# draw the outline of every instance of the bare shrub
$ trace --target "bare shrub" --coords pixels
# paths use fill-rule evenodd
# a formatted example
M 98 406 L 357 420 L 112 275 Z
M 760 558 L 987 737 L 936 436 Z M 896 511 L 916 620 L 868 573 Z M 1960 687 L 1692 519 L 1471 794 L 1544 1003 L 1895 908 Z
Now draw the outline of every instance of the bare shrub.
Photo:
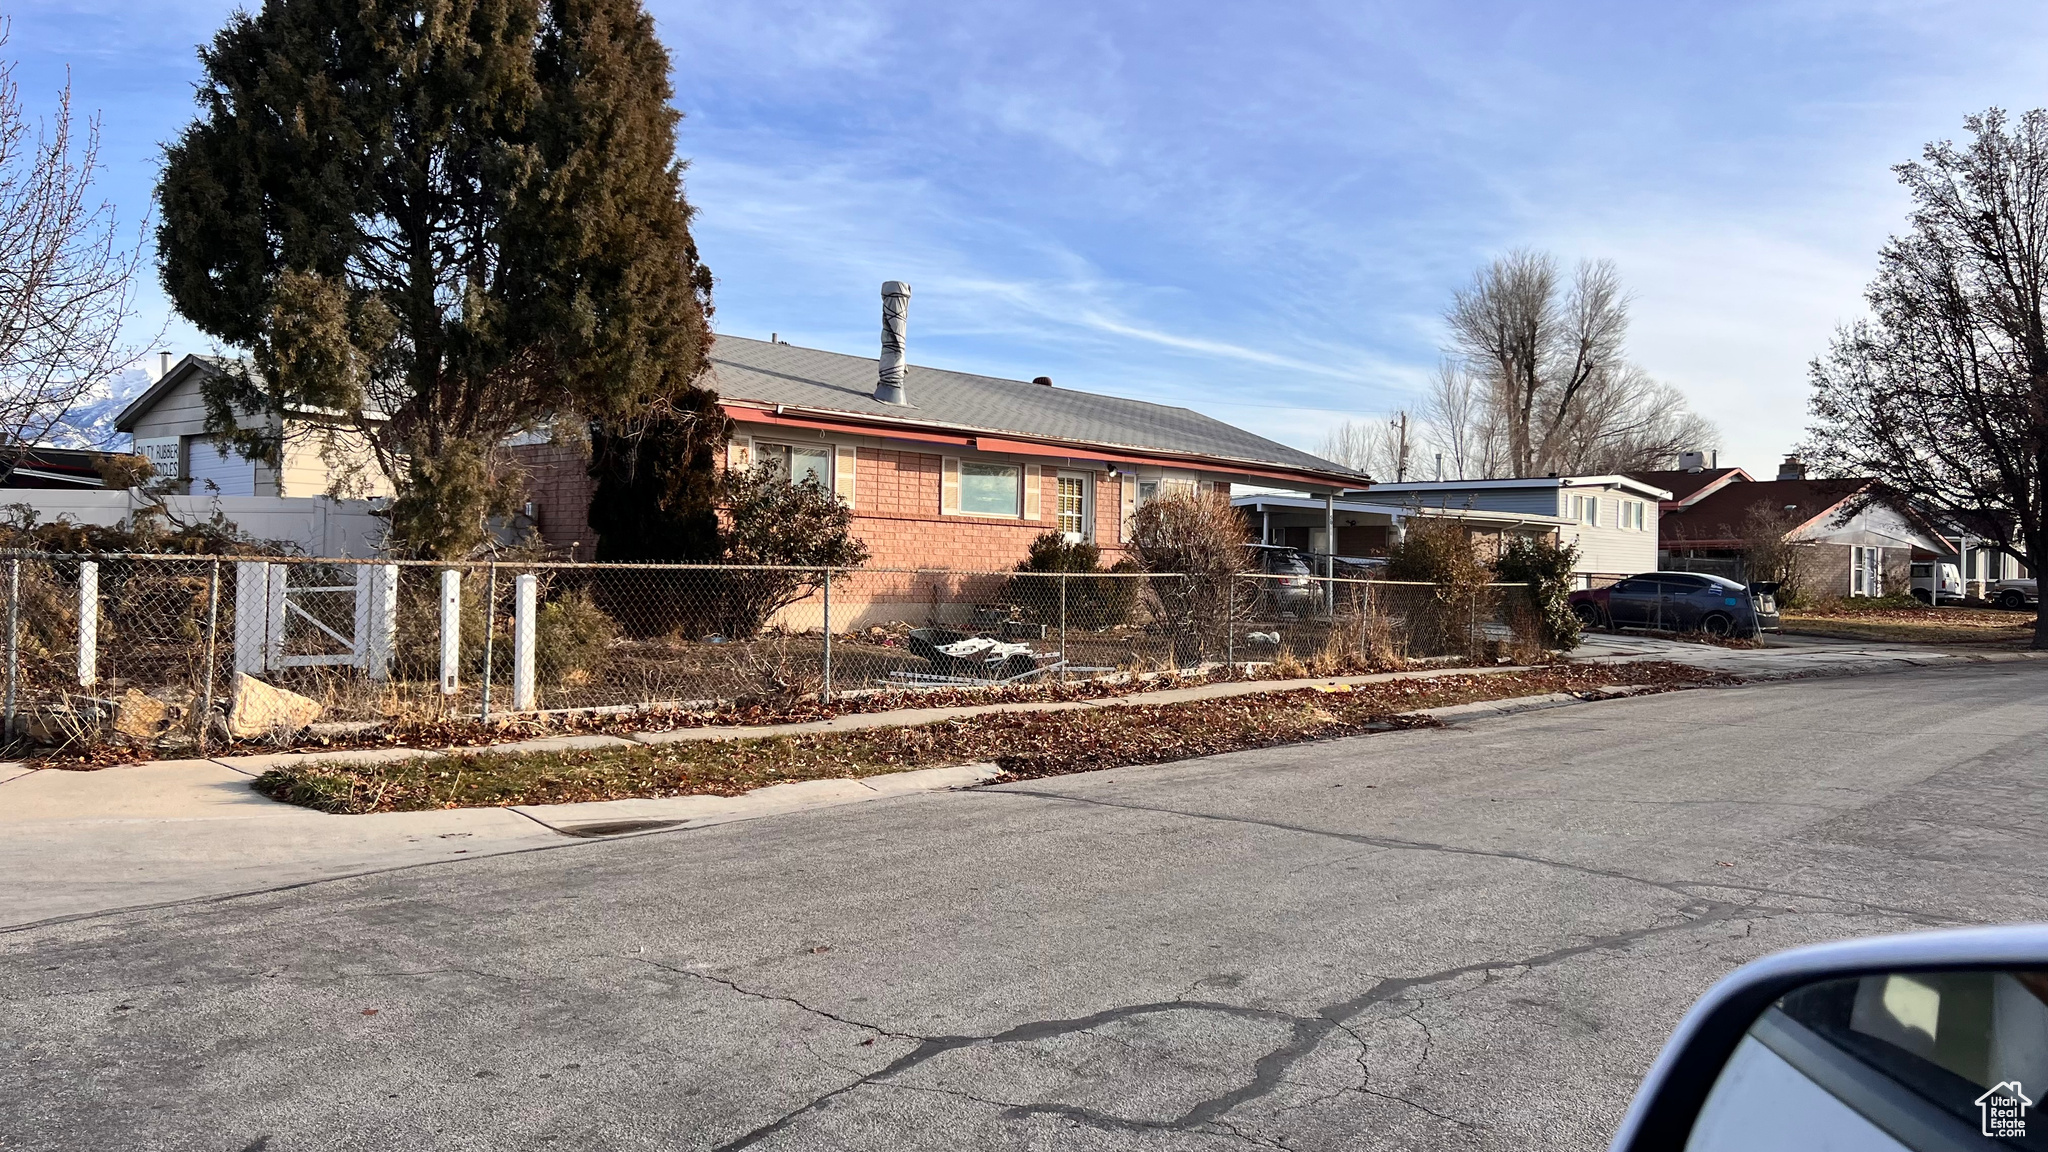
M 1484 639 L 1475 627 L 1492 572 L 1475 553 L 1464 523 L 1455 517 L 1409 517 L 1401 541 L 1391 549 L 1385 575 L 1390 580 L 1428 583 L 1421 596 L 1411 599 L 1406 617 L 1408 649 L 1418 655 L 1481 654 Z
M 726 506 L 725 563 L 768 566 L 758 570 L 721 572 L 714 626 L 728 638 L 748 638 L 758 635 L 779 611 L 812 595 L 824 582 L 823 568 L 857 567 L 868 560 L 868 548 L 851 534 L 851 511 L 811 474 L 795 482 L 764 463 L 749 471 L 728 471 L 723 480 L 723 498 Z
M 1149 607 L 1170 636 L 1175 663 L 1182 668 L 1196 665 L 1222 642 L 1232 600 L 1231 582 L 1250 567 L 1248 521 L 1224 494 L 1186 489 L 1169 490 L 1139 509 L 1133 520 L 1129 548 L 1139 567 L 1155 576 L 1146 582 Z

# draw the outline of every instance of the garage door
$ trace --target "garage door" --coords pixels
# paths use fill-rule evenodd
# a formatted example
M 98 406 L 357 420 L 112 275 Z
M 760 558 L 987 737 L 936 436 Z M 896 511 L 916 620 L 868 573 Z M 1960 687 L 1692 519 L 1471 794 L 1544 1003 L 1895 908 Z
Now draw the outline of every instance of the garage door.
M 192 479 L 189 490 L 192 495 L 255 496 L 255 464 L 230 450 L 224 452 L 207 439 L 195 437 L 189 444 L 188 476 Z

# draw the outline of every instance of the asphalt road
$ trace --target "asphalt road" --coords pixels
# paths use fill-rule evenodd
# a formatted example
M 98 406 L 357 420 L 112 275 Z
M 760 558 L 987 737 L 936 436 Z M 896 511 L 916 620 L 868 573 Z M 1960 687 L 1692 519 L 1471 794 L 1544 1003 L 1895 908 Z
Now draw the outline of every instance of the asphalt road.
M 2012 664 L 1715 690 L 1591 704 L 1423 731 L 1272 750 L 443 864 L 0 933 L 0 1148 L 411 1148 L 1110 1149 L 1600 1149 L 1671 1023 L 1710 982 L 1744 960 L 1796 943 L 1927 926 L 2048 918 L 2048 666 Z

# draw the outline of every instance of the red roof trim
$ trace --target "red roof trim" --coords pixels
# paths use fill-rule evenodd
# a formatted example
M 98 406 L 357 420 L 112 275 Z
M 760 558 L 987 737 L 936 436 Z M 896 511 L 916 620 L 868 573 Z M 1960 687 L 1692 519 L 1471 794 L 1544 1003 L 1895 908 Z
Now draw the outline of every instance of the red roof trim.
M 1224 459 L 1160 451 L 1135 453 L 1128 449 L 1109 449 L 1089 444 L 1020 439 L 977 434 L 954 434 L 910 428 L 891 422 L 813 415 L 796 416 L 721 400 L 720 408 L 736 422 L 761 423 L 973 448 L 984 451 L 1036 456 L 1099 460 L 1120 465 L 1180 464 L 1253 478 L 1299 484 L 1304 482 L 1319 488 L 1344 487 L 1358 488 L 1364 485 L 1340 483 L 1333 477 L 1281 468 L 1242 464 Z

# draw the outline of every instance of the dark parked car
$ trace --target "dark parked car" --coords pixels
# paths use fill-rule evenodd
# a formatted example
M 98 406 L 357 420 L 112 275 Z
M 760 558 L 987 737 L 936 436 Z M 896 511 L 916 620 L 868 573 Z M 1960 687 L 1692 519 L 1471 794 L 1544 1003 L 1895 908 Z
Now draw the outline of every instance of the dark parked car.
M 1246 546 L 1252 557 L 1252 574 L 1259 577 L 1257 611 L 1263 615 L 1283 615 L 1300 616 L 1320 609 L 1323 593 L 1316 583 L 1308 560 L 1297 550 L 1287 546 L 1252 544 Z
M 1749 637 L 1780 627 L 1774 584 L 1745 585 L 1727 578 L 1696 573 L 1654 572 L 1631 576 L 1605 588 L 1582 590 L 1570 595 L 1574 611 L 1587 626 L 1615 628 L 1645 628 L 1683 632 L 1698 631 L 1712 635 Z

